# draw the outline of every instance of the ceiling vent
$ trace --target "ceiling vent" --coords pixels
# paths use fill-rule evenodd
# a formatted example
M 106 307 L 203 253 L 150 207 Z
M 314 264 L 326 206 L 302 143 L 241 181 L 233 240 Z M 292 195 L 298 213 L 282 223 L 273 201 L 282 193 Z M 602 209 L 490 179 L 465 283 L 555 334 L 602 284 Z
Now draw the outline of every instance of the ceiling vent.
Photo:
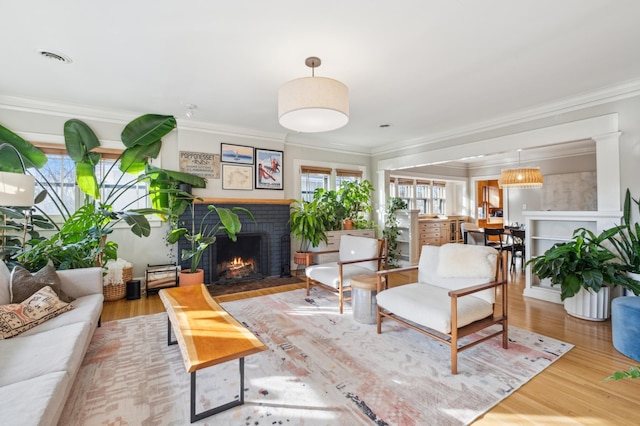
M 67 56 L 63 54 L 50 51 L 46 50 L 39 49 L 38 52 L 42 57 L 58 62 L 63 63 L 72 63 L 72 59 Z

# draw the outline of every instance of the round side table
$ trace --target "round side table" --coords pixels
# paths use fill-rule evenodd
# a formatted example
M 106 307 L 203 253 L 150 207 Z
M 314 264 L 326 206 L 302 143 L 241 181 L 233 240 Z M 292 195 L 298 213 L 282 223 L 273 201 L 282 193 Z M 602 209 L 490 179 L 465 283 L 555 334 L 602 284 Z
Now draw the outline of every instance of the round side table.
M 373 274 L 354 275 L 351 279 L 352 299 L 352 305 L 353 317 L 355 321 L 366 324 L 373 324 L 377 323 L 377 304 L 376 300 L 377 286 L 377 276 Z

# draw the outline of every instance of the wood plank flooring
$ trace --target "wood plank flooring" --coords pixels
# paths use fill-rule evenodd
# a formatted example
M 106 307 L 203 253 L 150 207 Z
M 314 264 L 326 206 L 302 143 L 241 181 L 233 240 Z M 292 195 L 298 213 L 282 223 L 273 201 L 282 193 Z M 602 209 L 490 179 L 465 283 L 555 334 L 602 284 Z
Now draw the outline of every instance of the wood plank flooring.
M 617 352 L 611 344 L 611 322 L 590 322 L 568 316 L 561 305 L 523 297 L 524 275 L 519 268 L 510 276 L 509 317 L 511 325 L 565 341 L 574 345 L 574 349 L 492 409 L 474 423 L 478 425 L 505 425 L 524 424 L 549 425 L 640 425 L 640 379 L 615 382 L 602 380 L 616 370 L 626 370 L 632 365 L 640 364 Z M 156 294 L 133 301 L 122 300 L 104 303 L 102 322 L 141 315 L 163 312 L 164 308 Z M 218 297 L 218 302 L 258 296 L 303 287 L 302 283 Z

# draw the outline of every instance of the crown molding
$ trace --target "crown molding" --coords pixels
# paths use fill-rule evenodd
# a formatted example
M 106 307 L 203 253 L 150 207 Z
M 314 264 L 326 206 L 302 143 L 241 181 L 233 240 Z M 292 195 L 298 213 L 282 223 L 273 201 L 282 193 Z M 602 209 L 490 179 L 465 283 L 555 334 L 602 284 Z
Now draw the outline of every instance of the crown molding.
M 640 78 L 623 83 L 552 102 L 493 119 L 468 125 L 416 139 L 397 142 L 390 148 L 371 149 L 372 156 L 396 152 L 400 149 L 413 149 L 444 141 L 511 126 L 591 107 L 633 97 L 640 96 Z

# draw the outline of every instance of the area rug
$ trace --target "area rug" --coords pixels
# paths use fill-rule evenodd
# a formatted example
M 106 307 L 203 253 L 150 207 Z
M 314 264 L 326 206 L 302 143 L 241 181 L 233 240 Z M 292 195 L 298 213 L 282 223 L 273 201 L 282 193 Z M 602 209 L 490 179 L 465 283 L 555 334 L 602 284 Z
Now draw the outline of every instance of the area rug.
M 340 316 L 336 295 L 314 289 L 308 298 L 303 289 L 223 303 L 225 308 L 259 337 L 270 349 L 247 357 L 245 363 L 245 404 L 197 422 L 206 425 L 447 425 L 468 424 L 505 398 L 572 348 L 569 344 L 510 326 L 510 349 L 502 349 L 500 338 L 491 339 L 459 354 L 459 375 L 450 374 L 449 347 L 407 328 L 388 322 L 383 324 L 383 334 L 377 335 L 375 326 L 354 322 L 349 306 Z M 164 313 L 104 323 L 96 331 L 61 418 L 60 425 L 189 425 L 189 380 L 177 346 L 167 346 L 167 319 Z M 198 411 L 228 402 L 239 394 L 238 360 L 198 371 Z

